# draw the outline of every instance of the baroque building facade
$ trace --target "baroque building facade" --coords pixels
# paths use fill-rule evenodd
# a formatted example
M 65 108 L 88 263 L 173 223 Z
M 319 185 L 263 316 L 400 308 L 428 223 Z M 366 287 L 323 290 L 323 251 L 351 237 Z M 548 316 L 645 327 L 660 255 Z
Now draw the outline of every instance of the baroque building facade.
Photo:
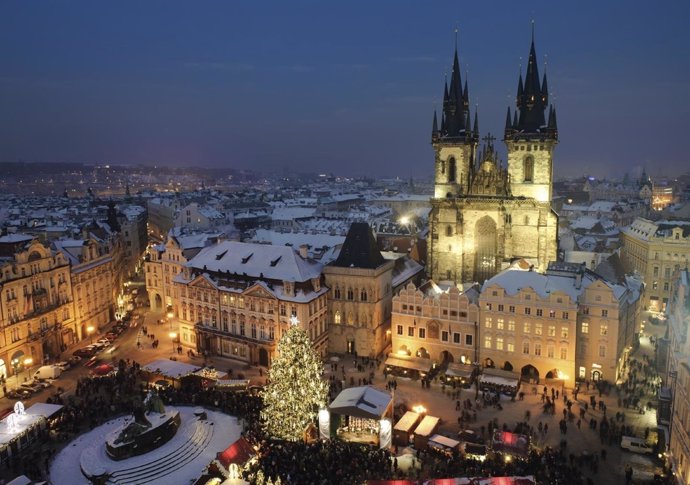
M 576 380 L 605 380 L 616 382 L 627 352 L 632 348 L 634 332 L 639 310 L 640 291 L 634 281 L 612 282 L 578 264 L 560 262 L 551 264 L 545 273 L 534 272 L 526 261 L 520 261 L 484 283 L 480 297 L 480 323 L 479 327 L 480 363 L 485 367 L 498 367 L 518 373 L 522 380 L 536 383 L 548 379 L 560 380 L 568 387 L 573 387 Z
M 644 304 L 645 308 L 651 311 L 664 312 L 672 294 L 673 281 L 675 272 L 688 266 L 690 259 L 690 222 L 678 221 L 653 221 L 638 217 L 631 226 L 621 231 L 620 235 L 622 246 L 621 255 L 626 271 L 638 273 L 642 278 L 646 286 Z
M 479 319 L 478 292 L 475 286 L 461 293 L 456 285 L 444 290 L 431 280 L 418 287 L 411 283 L 401 290 L 393 299 L 392 348 L 394 355 L 409 356 L 431 360 L 440 365 L 453 363 L 472 364 L 478 361 L 478 350 L 476 336 Z
M 478 116 L 475 111 L 473 126 L 470 113 L 467 80 L 463 88 L 456 47 L 450 83 L 445 85 L 440 125 L 434 112 L 431 142 L 435 155 L 435 186 L 431 206 L 427 264 L 427 273 L 434 281 L 482 282 L 494 275 L 516 258 L 524 258 L 543 271 L 550 261 L 556 260 L 558 217 L 551 207 L 553 168 L 553 154 L 558 138 L 555 107 L 550 106 L 546 75 L 540 81 L 533 38 L 525 78 L 520 73 L 514 117 L 508 109 L 503 140 L 508 150 L 508 165 L 503 167 L 496 154 L 491 134 L 484 138 L 486 144 L 482 155 L 478 150 L 479 136 Z M 548 107 L 548 120 L 544 114 Z
M 306 245 L 296 251 L 292 247 L 224 241 L 203 249 L 186 263 L 181 273 L 173 277 L 172 313 L 180 344 L 204 353 L 236 359 L 253 365 L 269 366 L 280 338 L 291 325 L 300 325 L 310 337 L 316 351 L 324 358 L 327 352 L 327 287 L 322 284 L 322 265 L 308 257 Z
M 0 241 L 2 256 L 0 263 L 0 340 L 0 375 L 5 377 L 19 374 L 28 367 L 41 365 L 50 359 L 58 356 L 62 349 L 76 340 L 76 333 L 69 263 L 61 252 L 55 251 L 36 240 L 25 241 L 22 235 L 7 235 Z M 6 243 L 8 238 L 20 238 L 17 244 Z

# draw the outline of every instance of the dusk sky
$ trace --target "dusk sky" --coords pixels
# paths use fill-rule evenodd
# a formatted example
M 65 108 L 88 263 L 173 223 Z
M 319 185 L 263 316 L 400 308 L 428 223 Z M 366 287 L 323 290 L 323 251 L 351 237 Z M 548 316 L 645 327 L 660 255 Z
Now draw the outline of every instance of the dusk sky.
M 644 167 L 653 175 L 672 175 L 690 170 L 685 139 L 690 118 L 690 2 L 613 1 L 609 2 L 312 1 L 241 2 L 233 1 L 16 1 L 4 1 L 0 7 L 0 161 L 55 161 L 216 166 L 262 170 L 330 172 L 344 174 L 431 178 L 433 161 L 430 137 L 433 109 L 440 106 L 444 75 L 452 60 L 455 24 L 459 26 L 459 52 L 463 78 L 468 70 L 470 105 L 478 105 L 481 136 L 490 131 L 502 139 L 506 108 L 514 105 L 519 68 L 529 53 L 531 18 L 536 20 L 536 46 L 541 68 L 546 57 L 549 86 L 558 111 L 560 142 L 555 155 L 555 175 L 615 176 Z

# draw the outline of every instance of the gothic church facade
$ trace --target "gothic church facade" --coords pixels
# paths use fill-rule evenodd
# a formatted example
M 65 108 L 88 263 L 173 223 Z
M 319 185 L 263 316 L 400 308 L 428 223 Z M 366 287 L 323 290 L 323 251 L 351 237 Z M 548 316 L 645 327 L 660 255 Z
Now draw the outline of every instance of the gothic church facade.
M 514 117 L 508 107 L 503 141 L 509 154 L 506 168 L 499 160 L 490 134 L 483 138 L 484 144 L 482 151 L 478 147 L 480 139 L 477 113 L 471 119 L 467 81 L 462 85 L 456 46 L 450 86 L 446 81 L 441 119 L 434 113 L 431 143 L 435 154 L 435 188 L 429 220 L 430 229 L 428 243 L 427 274 L 434 281 L 451 281 L 456 283 L 483 282 L 508 266 L 511 260 L 522 258 L 532 263 L 537 270 L 545 270 L 549 262 L 557 259 L 558 216 L 551 207 L 553 167 L 553 154 L 558 138 L 555 108 L 549 102 L 546 74 L 540 82 L 533 37 L 525 79 L 520 72 Z

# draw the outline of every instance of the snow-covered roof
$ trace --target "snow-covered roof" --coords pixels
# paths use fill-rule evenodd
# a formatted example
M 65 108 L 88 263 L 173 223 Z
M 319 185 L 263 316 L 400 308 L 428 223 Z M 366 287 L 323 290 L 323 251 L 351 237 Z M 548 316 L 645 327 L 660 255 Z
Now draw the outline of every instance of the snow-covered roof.
M 304 207 L 281 207 L 273 210 L 272 215 L 273 220 L 293 220 L 308 218 L 312 217 L 316 211 L 316 208 Z
M 369 386 L 362 386 L 344 389 L 329 406 L 329 410 L 336 414 L 352 416 L 371 419 L 379 419 L 384 416 L 388 407 L 392 400 L 391 395 L 387 392 L 379 390 Z
M 167 359 L 160 359 L 151 362 L 143 366 L 142 369 L 149 372 L 159 374 L 170 378 L 177 379 L 192 374 L 200 369 L 201 367 Z
M 203 249 L 185 265 L 188 267 L 215 272 L 238 274 L 245 274 L 250 277 L 271 279 L 276 280 L 301 282 L 320 277 L 323 265 L 310 259 L 302 259 L 296 251 L 289 247 L 231 241 L 223 241 L 218 244 Z
M 317 233 L 291 232 L 286 233 L 264 229 L 257 229 L 251 241 L 258 243 L 267 243 L 275 245 L 285 246 L 289 245 L 296 248 L 303 244 L 307 245 L 311 248 L 330 248 L 342 244 L 346 236 Z
M 570 297 L 573 302 L 576 302 L 581 290 L 576 288 L 574 282 L 574 278 L 549 275 L 521 268 L 517 265 L 514 265 L 499 273 L 490 279 L 484 282 L 482 289 L 482 294 L 490 287 L 496 285 L 504 289 L 507 294 L 513 296 L 525 288 L 531 288 L 542 298 L 548 298 L 550 294 L 558 292 L 563 293 Z

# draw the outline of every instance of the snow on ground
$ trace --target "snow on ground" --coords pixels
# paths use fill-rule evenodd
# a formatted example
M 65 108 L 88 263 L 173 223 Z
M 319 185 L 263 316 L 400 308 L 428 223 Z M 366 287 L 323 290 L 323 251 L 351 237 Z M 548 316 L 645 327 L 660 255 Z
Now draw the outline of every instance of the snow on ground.
M 201 475 L 204 468 L 215 458 L 217 453 L 222 451 L 239 438 L 242 430 L 235 417 L 214 411 L 206 410 L 211 435 L 196 447 L 190 447 L 189 443 L 198 427 L 198 419 L 194 414 L 194 407 L 177 407 L 167 406 L 165 410 L 179 410 L 181 418 L 181 425 L 174 438 L 158 449 L 142 455 L 119 461 L 111 460 L 105 452 L 105 436 L 123 426 L 128 418 L 122 417 L 107 422 L 91 431 L 79 436 L 60 452 L 53 461 L 50 468 L 50 480 L 53 485 L 86 485 L 90 483 L 81 471 L 82 453 L 87 459 L 88 465 L 91 470 L 103 469 L 111 473 L 128 469 L 142 469 L 152 466 L 160 470 L 160 476 L 146 479 L 145 483 L 153 485 L 163 485 L 192 483 Z M 175 451 L 185 447 L 184 458 L 175 457 Z M 170 468 L 188 460 L 181 468 L 172 470 Z M 169 467 L 165 465 L 166 459 L 172 461 Z M 173 472 L 174 480 L 170 479 Z

